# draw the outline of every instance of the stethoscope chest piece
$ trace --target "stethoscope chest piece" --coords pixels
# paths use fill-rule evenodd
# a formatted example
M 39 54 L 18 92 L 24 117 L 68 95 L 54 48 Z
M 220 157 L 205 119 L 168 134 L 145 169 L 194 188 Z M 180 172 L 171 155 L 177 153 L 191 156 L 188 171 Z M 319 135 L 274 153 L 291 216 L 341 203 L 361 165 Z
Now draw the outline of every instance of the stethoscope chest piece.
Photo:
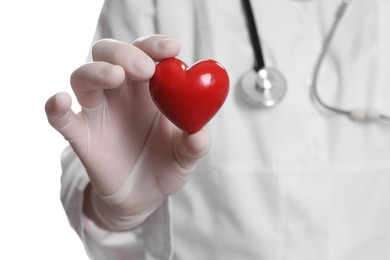
M 258 71 L 253 69 L 244 74 L 241 80 L 240 85 L 240 89 L 242 96 L 245 100 L 245 101 L 254 106 L 266 108 L 267 107 L 271 107 L 279 103 L 280 100 L 282 100 L 286 93 L 287 89 L 287 85 L 285 80 L 283 76 L 276 70 L 269 68 L 265 68 Z

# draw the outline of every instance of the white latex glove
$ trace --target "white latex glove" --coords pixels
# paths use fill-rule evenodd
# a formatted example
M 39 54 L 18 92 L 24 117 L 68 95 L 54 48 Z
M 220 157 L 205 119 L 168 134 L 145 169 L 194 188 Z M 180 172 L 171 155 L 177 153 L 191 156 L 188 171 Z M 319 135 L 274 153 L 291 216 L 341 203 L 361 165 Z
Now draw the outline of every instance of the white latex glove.
M 48 100 L 45 107 L 49 122 L 70 144 L 82 162 L 88 173 L 92 187 L 92 193 L 86 196 L 92 198 L 84 203 L 92 203 L 92 209 L 105 227 L 115 230 L 126 230 L 138 225 L 158 207 L 162 201 L 182 188 L 188 180 L 195 165 L 209 150 L 210 142 L 208 133 L 203 129 L 197 133 L 189 135 L 179 130 L 160 113 L 151 98 L 148 87 L 148 83 L 154 72 L 156 62 L 162 59 L 176 56 L 181 48 L 175 39 L 161 35 L 155 35 L 139 39 L 132 44 L 106 39 L 98 41 L 93 47 L 93 62 L 84 65 L 75 70 L 71 77 L 71 85 L 82 110 L 76 115 L 71 109 L 71 97 L 66 93 L 58 93 Z

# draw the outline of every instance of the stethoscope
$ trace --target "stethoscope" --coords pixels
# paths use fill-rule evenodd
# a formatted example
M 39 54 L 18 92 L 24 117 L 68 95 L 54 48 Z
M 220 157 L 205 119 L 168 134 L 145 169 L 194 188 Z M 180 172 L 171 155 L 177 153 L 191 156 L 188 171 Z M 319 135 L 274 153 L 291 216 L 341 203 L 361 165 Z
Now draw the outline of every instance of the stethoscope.
M 265 65 L 264 61 L 256 24 L 251 5 L 250 0 L 243 0 L 243 4 L 248 24 L 251 41 L 255 57 L 255 64 L 253 68 L 242 76 L 240 87 L 240 91 L 245 101 L 255 107 L 264 108 L 273 107 L 281 101 L 287 92 L 287 83 L 282 74 L 277 69 L 271 68 Z M 322 49 L 316 63 L 312 77 L 311 88 L 311 96 L 314 103 L 317 107 L 340 114 L 345 115 L 354 120 L 359 121 L 368 121 L 383 120 L 390 121 L 390 116 L 383 114 L 372 108 L 353 109 L 349 110 L 336 107 L 326 104 L 321 98 L 318 93 L 317 83 L 319 73 L 324 57 L 328 51 L 332 39 L 341 19 L 352 0 L 343 0 L 338 9 L 332 26 L 325 38 L 323 42 Z

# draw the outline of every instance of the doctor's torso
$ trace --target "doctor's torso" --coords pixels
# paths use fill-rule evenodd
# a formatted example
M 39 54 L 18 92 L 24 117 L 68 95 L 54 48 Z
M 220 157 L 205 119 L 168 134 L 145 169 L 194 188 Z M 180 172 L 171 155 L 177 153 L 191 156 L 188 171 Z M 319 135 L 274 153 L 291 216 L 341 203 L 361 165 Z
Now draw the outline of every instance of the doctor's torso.
M 326 34 L 332 23 L 340 0 L 293 1 L 289 0 L 258 0 L 252 2 L 266 65 L 276 68 L 284 75 L 288 85 L 287 95 L 276 107 L 264 110 L 251 107 L 238 96 L 237 89 L 240 77 L 254 65 L 254 57 L 244 14 L 239 0 L 192 1 L 188 0 L 157 0 L 153 12 L 146 11 L 142 19 L 155 21 L 155 30 L 140 28 L 134 35 L 141 36 L 151 33 L 171 34 L 183 44 L 179 58 L 189 64 L 204 58 L 217 59 L 228 71 L 231 83 L 228 99 L 218 114 L 207 126 L 213 141 L 211 152 L 198 166 L 186 187 L 171 199 L 172 224 L 176 259 L 228 259 L 367 260 L 390 259 L 390 124 L 354 122 L 344 116 L 320 111 L 313 105 L 310 96 L 311 77 Z M 355 0 L 347 11 L 337 30 L 320 72 L 318 87 L 321 97 L 328 103 L 343 108 L 372 107 L 390 115 L 390 2 L 386 0 Z

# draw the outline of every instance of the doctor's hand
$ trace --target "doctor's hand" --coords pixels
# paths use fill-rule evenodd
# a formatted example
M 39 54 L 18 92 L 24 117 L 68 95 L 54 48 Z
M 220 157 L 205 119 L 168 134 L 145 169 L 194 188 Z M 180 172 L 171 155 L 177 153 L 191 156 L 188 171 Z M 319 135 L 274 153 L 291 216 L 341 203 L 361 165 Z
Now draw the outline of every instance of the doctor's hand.
M 66 93 L 59 93 L 51 97 L 47 102 L 45 108 L 49 123 L 68 141 L 83 164 L 89 176 L 91 185 L 86 189 L 85 212 L 103 226 L 113 230 L 128 230 L 140 224 L 170 195 L 175 193 L 185 185 L 194 166 L 209 151 L 210 141 L 208 133 L 203 129 L 197 133 L 189 135 L 179 130 L 160 113 L 150 97 L 148 82 L 154 73 L 156 61 L 178 55 L 180 49 L 179 44 L 175 39 L 160 35 L 154 35 L 136 40 L 133 45 L 105 38 L 95 43 L 92 50 L 93 62 L 85 64 L 74 71 L 71 76 L 72 88 L 82 109 L 77 115 L 71 110 L 71 97 Z

